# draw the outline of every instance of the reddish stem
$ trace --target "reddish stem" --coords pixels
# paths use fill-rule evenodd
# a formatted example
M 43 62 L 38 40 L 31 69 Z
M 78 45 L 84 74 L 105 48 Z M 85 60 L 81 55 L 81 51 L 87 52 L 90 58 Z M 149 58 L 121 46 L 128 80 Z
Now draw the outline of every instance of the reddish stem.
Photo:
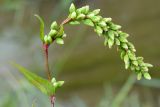
M 51 81 L 51 74 L 49 69 L 48 56 L 48 49 L 49 45 L 45 44 L 43 44 L 43 46 L 45 57 L 45 66 L 46 70 L 45 70 L 49 81 Z
M 55 100 L 55 96 L 54 95 L 50 97 L 51 105 L 51 107 L 54 107 Z
M 48 51 L 49 45 L 47 44 L 43 44 L 43 48 L 45 57 L 45 68 L 46 70 L 45 71 L 49 81 L 51 81 L 51 73 L 49 69 L 48 55 Z M 55 100 L 55 96 L 53 95 L 51 95 L 50 98 L 51 103 L 51 107 L 54 107 Z M 67 18 L 60 24 L 62 25 L 66 24 L 71 21 L 71 18 Z

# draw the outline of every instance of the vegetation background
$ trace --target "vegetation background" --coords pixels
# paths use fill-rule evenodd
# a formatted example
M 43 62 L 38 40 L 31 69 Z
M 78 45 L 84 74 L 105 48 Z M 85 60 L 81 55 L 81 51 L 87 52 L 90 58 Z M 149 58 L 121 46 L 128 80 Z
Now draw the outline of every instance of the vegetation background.
M 65 29 L 67 36 L 65 40 L 65 45 L 60 46 L 53 43 L 49 52 L 50 58 L 49 58 L 51 69 L 54 75 L 59 80 L 65 80 L 65 85 L 57 92 L 56 107 L 160 107 L 160 70 L 159 66 L 160 56 L 160 5 L 160 0 L 0 0 L 0 107 L 31 107 L 33 102 L 36 107 L 50 107 L 49 99 L 38 91 L 34 86 L 30 85 L 16 69 L 10 66 L 9 62 L 13 61 L 22 65 L 40 75 L 46 77 L 44 73 L 43 54 L 39 37 L 39 24 L 33 14 L 39 14 L 46 22 L 45 31 L 49 31 L 49 27 L 52 21 L 56 20 L 60 23 L 68 14 L 68 9 L 72 1 L 79 7 L 89 4 L 91 9 L 101 8 L 101 14 L 106 17 L 112 17 L 114 22 L 121 25 L 123 30 L 124 31 L 130 34 L 129 40 L 134 44 L 137 50 L 137 55 L 144 57 L 146 62 L 152 63 L 155 66 L 150 70 L 152 77 L 152 81 L 145 80 L 137 81 L 130 71 L 129 72 L 124 69 L 124 65 L 120 58 L 119 54 L 116 50 L 116 48 L 108 49 L 108 47 L 104 47 L 102 38 L 98 38 L 91 28 L 84 26 L 86 25 L 74 26 L 66 26 Z

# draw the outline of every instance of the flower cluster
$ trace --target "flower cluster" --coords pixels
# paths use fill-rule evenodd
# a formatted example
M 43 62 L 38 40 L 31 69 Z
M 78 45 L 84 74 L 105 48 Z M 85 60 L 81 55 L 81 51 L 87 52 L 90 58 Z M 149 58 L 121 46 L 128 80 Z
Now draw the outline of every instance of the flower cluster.
M 57 22 L 55 20 L 51 25 L 50 29 L 51 29 L 49 33 L 47 34 L 49 35 L 45 35 L 44 38 L 44 43 L 49 45 L 55 40 L 57 44 L 64 44 L 63 38 L 67 36 L 66 35 L 64 32 L 63 26 L 58 26 Z
M 139 81 L 142 77 L 142 76 L 146 78 L 147 79 L 151 79 L 151 77 L 149 73 L 148 72 L 148 68 L 151 67 L 152 67 L 152 65 L 143 61 L 143 57 L 137 57 L 135 54 L 136 51 L 134 45 L 130 42 L 127 40 L 128 34 L 120 30 L 121 28 L 121 26 L 113 23 L 111 18 L 103 18 L 103 17 L 99 15 L 100 9 L 95 9 L 97 10 L 90 11 L 89 6 L 85 6 L 77 9 L 76 8 L 74 4 L 71 4 L 69 11 L 69 15 L 68 18 L 70 18 L 70 24 L 80 24 L 80 22 L 93 27 L 95 32 L 100 36 L 102 36 L 105 38 L 104 45 L 108 45 L 110 49 L 114 44 L 118 46 L 118 49 L 120 52 L 121 59 L 124 60 L 125 66 L 126 69 L 130 68 L 133 72 L 134 70 L 136 74 L 137 72 L 137 78 Z

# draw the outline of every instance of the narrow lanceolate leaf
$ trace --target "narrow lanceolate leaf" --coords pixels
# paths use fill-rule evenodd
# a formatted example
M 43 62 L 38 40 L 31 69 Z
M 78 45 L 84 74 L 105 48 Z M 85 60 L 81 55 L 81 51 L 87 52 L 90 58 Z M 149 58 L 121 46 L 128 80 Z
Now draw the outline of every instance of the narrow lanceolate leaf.
M 38 76 L 30 71 L 26 69 L 20 65 L 13 63 L 12 62 L 13 66 L 14 66 L 25 76 L 28 81 L 36 87 L 43 93 L 47 95 L 53 95 L 54 94 L 53 91 L 54 93 L 54 88 L 51 83 L 47 80 L 42 78 L 43 77 Z
M 83 23 L 90 26 L 94 26 L 94 23 L 91 21 L 93 20 L 87 19 L 83 21 Z
M 43 43 L 44 41 L 44 21 L 42 19 L 39 15 L 35 15 L 35 16 L 40 22 L 40 38 L 42 41 Z

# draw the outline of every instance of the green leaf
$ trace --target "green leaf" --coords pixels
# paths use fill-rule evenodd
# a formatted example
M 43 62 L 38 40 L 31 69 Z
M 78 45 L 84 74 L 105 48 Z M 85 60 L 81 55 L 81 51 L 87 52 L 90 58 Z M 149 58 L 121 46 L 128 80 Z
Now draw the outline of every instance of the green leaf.
M 30 71 L 26 69 L 20 65 L 13 63 L 11 64 L 16 67 L 26 78 L 28 81 L 36 87 L 43 93 L 47 95 L 51 95 L 56 94 L 54 92 L 54 88 L 52 84 L 48 80 L 41 78 L 43 77 L 38 76 Z
M 151 78 L 150 74 L 146 72 L 146 73 L 143 74 L 144 78 L 150 80 L 151 80 Z
M 44 41 L 44 21 L 42 19 L 39 15 L 35 15 L 35 16 L 40 22 L 40 38 L 42 41 L 43 43 Z
M 85 24 L 93 27 L 94 25 L 95 24 L 91 21 L 93 20 L 87 19 L 82 22 Z
M 70 14 L 71 13 L 75 11 L 76 9 L 75 5 L 72 3 L 69 9 Z

